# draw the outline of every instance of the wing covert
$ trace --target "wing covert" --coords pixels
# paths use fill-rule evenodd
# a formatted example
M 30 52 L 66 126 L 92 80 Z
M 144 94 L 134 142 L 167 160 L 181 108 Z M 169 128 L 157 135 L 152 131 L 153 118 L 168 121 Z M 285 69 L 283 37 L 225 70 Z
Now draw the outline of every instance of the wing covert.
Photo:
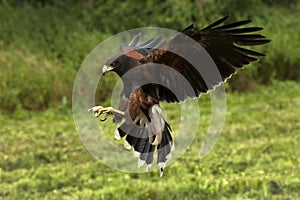
M 245 46 L 254 46 L 266 44 L 266 43 L 271 42 L 262 35 L 255 33 L 263 28 L 259 27 L 240 27 L 250 23 L 252 20 L 244 20 L 224 25 L 220 25 L 229 18 L 227 16 L 198 31 L 193 24 L 182 31 L 182 34 L 178 34 L 165 45 L 163 49 L 156 50 L 156 51 L 142 59 L 143 64 L 149 62 L 167 65 L 181 74 L 186 78 L 194 91 L 187 91 L 180 95 L 174 95 L 172 91 L 166 87 L 155 84 L 150 84 L 143 86 L 143 89 L 149 92 L 152 90 L 156 90 L 160 100 L 170 102 L 178 102 L 183 101 L 188 97 L 197 97 L 202 93 L 206 93 L 236 73 L 235 68 L 240 68 L 251 63 L 252 62 L 257 61 L 259 56 L 265 56 L 262 53 L 251 50 L 245 48 Z M 200 58 L 205 60 L 206 51 L 217 67 L 216 70 L 209 66 L 206 61 L 200 61 L 200 68 L 190 63 L 191 58 L 198 62 Z M 180 87 L 180 83 L 176 82 L 176 79 L 170 77 L 169 83 Z M 191 42 L 191 38 L 196 43 L 200 44 L 205 50 L 205 52 L 200 49 L 196 50 L 196 45 Z M 173 52 L 179 52 L 183 55 L 193 54 L 188 62 L 186 58 Z M 200 53 L 196 55 L 195 51 Z

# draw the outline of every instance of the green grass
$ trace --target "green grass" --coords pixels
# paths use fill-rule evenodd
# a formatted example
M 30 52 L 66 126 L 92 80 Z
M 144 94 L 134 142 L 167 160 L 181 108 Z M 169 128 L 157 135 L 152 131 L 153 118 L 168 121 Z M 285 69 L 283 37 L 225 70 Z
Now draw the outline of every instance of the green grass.
M 64 98 L 71 99 L 73 82 L 77 72 L 85 58 L 91 50 L 103 41 L 120 32 L 140 27 L 160 27 L 181 31 L 193 22 L 200 29 L 229 14 L 232 15 L 227 23 L 251 18 L 253 22 L 248 26 L 257 26 L 265 28 L 260 33 L 273 41 L 269 44 L 258 47 L 249 48 L 267 55 L 245 70 L 241 70 L 237 76 L 229 81 L 231 88 L 238 91 L 253 90 L 257 84 L 268 84 L 274 80 L 289 80 L 300 81 L 300 50 L 299 46 L 300 36 L 300 0 L 287 0 L 283 1 L 275 0 L 229 0 L 225 1 L 219 0 L 191 0 L 187 2 L 180 0 L 165 1 L 153 0 L 146 3 L 133 0 L 122 1 L 116 0 L 105 1 L 101 0 L 90 1 L 84 0 L 70 0 L 66 1 L 56 0 L 47 1 L 43 0 L 1 0 L 0 5 L 0 107 L 2 112 L 10 114 L 20 107 L 29 110 L 40 111 L 55 107 Z M 103 95 L 98 95 L 97 99 L 102 101 L 113 89 L 111 82 L 115 80 L 113 76 L 107 76 L 101 85 Z M 99 74 L 101 70 L 103 63 L 99 63 Z M 140 40 L 150 39 L 145 37 Z
M 0 199 L 300 199 L 300 156 L 299 152 L 300 134 L 300 83 L 286 82 L 284 83 L 275 83 L 271 86 L 258 88 L 255 92 L 246 94 L 232 93 L 227 93 L 227 115 L 222 135 L 212 152 L 201 160 L 198 156 L 200 147 L 210 119 L 210 109 L 209 96 L 203 96 L 200 101 L 201 111 L 201 126 L 193 143 L 184 155 L 174 163 L 166 168 L 164 176 L 160 179 L 158 171 L 139 174 L 120 172 L 103 165 L 91 156 L 82 145 L 76 132 L 70 111 L 62 106 L 42 113 L 36 113 L 19 110 L 12 116 L 0 115 L 0 174 L 1 178 L 0 187 Z M 176 128 L 175 124 L 178 120 L 178 109 L 172 109 L 174 105 L 165 105 L 171 125 Z

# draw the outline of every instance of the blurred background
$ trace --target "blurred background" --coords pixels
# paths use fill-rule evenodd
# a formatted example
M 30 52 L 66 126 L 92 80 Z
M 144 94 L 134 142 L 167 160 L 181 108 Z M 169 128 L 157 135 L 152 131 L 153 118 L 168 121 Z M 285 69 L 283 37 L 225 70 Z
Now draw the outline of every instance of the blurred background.
M 2 0 L 0 6 L 0 25 L 1 29 L 0 36 L 0 63 L 1 69 L 0 86 L 1 90 L 0 99 L 2 112 L 13 113 L 18 107 L 33 110 L 43 110 L 56 105 L 64 98 L 70 103 L 73 82 L 76 72 L 84 58 L 95 46 L 108 37 L 123 31 L 134 28 L 152 26 L 163 27 L 180 31 L 194 22 L 200 28 L 230 13 L 232 21 L 240 19 L 253 19 L 252 25 L 265 27 L 262 34 L 273 40 L 271 44 L 264 46 L 260 50 L 268 55 L 253 67 L 243 71 L 230 82 L 231 88 L 241 91 L 253 90 L 257 84 L 268 84 L 275 80 L 299 80 L 300 70 L 300 52 L 299 43 L 300 39 L 299 4 L 297 0 L 278 1 L 262 0 L 246 0 L 242 1 L 232 0 L 221 1 L 217 0 L 199 0 L 181 1 L 172 0 L 139 2 L 141 1 L 118 1 L 68 0 L 64 1 L 44 0 L 27 1 L 23 0 Z M 106 84 L 108 95 L 112 84 Z M 106 93 L 98 98 L 106 98 Z
M 0 144 L 0 198 L 15 199 L 32 199 L 36 198 L 57 199 L 63 198 L 76 199 L 116 199 L 169 199 L 261 198 L 268 198 L 274 195 L 279 199 L 286 198 L 297 199 L 300 191 L 299 168 L 300 157 L 296 155 L 296 145 L 299 140 L 299 119 L 300 41 L 300 0 L 187 0 L 161 0 L 146 1 L 128 0 L 124 1 L 108 0 L 0 0 L 0 123 L 1 127 Z M 251 25 L 264 27 L 262 34 L 273 41 L 269 44 L 254 49 L 264 52 L 267 56 L 232 78 L 226 86 L 232 99 L 228 106 L 232 110 L 228 112 L 228 126 L 224 128 L 228 137 L 223 142 L 224 146 L 215 151 L 201 166 L 195 165 L 201 161 L 189 154 L 176 164 L 162 180 L 155 172 L 142 175 L 121 173 L 109 168 L 94 160 L 82 147 L 72 121 L 71 110 L 72 88 L 76 73 L 85 57 L 94 47 L 107 38 L 122 31 L 134 28 L 152 26 L 180 30 L 194 23 L 200 28 L 228 14 L 232 15 L 230 21 L 249 19 L 253 20 Z M 101 102 L 109 101 L 110 93 L 118 77 L 111 75 L 101 85 L 103 92 L 96 98 Z M 248 144 L 251 137 L 263 137 L 261 145 L 253 146 L 255 142 Z M 258 161 L 254 159 L 259 153 L 268 155 Z M 238 107 L 243 104 L 253 105 L 246 109 Z M 268 165 L 276 167 L 268 175 Z M 281 161 L 273 158 L 282 153 Z M 197 155 L 197 147 L 189 151 Z M 235 139 L 241 132 L 245 135 Z M 241 125 L 233 125 L 237 120 Z M 199 145 L 203 138 L 199 136 Z M 273 144 L 270 138 L 276 138 Z M 294 176 L 289 179 L 285 176 Z

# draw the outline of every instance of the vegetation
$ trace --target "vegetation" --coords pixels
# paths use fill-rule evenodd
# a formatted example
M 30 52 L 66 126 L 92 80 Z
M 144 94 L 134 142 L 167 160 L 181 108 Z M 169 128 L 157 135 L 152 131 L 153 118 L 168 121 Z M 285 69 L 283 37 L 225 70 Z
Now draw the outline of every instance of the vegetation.
M 196 138 L 187 151 L 180 159 L 166 168 L 164 176 L 160 179 L 158 171 L 138 174 L 121 172 L 105 166 L 95 159 L 84 149 L 74 128 L 72 117 L 62 104 L 58 110 L 53 109 L 39 114 L 26 111 L 17 111 L 13 118 L 1 116 L 0 148 L 1 168 L 0 198 L 7 199 L 132 199 L 296 199 L 300 198 L 300 158 L 298 153 L 300 136 L 299 109 L 294 109 L 300 107 L 300 84 L 292 82 L 276 83 L 272 86 L 264 87 L 260 86 L 256 92 L 242 95 L 235 93 L 227 94 L 227 117 L 221 137 L 212 152 L 202 159 L 199 159 L 199 150 L 210 119 L 210 108 L 208 95 L 200 101 L 201 116 L 200 120 L 201 126 L 198 131 Z M 173 111 L 173 105 L 169 105 L 164 107 L 174 128 L 178 113 Z M 106 124 L 112 123 L 108 120 Z
M 246 0 L 242 2 L 235 0 L 222 1 L 218 0 L 187 1 L 150 1 L 145 4 L 143 2 L 131 0 L 127 1 L 75 1 L 41 0 L 37 1 L 23 0 L 1 0 L 0 5 L 0 65 L 1 69 L 0 80 L 0 109 L 7 113 L 12 113 L 19 107 L 31 110 L 44 110 L 61 102 L 64 97 L 70 102 L 73 83 L 76 72 L 86 55 L 98 44 L 109 36 L 132 28 L 148 26 L 164 27 L 177 30 L 181 30 L 193 22 L 202 27 L 225 15 L 232 14 L 231 20 L 235 20 L 249 18 L 253 19 L 253 25 L 262 26 L 266 29 L 261 32 L 273 41 L 269 44 L 259 49 L 268 55 L 253 67 L 241 71 L 230 83 L 231 88 L 240 91 L 255 89 L 257 83 L 270 83 L 273 79 L 286 80 L 299 80 L 300 75 L 299 58 L 300 51 L 299 46 L 299 31 L 300 3 L 295 0 L 284 1 L 254 0 Z M 97 98 L 103 101 L 112 88 L 111 82 L 116 78 L 112 78 L 101 85 L 106 92 Z
M 0 0 L 0 157 L 0 199 L 177 199 L 300 199 L 300 158 L 299 153 L 300 131 L 300 83 L 300 50 L 299 46 L 300 36 L 300 4 L 298 0 L 225 0 L 196 0 L 182 1 L 178 0 L 150 1 L 84 0 L 35 0 Z M 241 72 L 227 84 L 227 114 L 222 135 L 212 152 L 203 159 L 199 159 L 199 150 L 210 121 L 210 95 L 202 95 L 200 102 L 201 114 L 199 127 L 195 140 L 183 156 L 173 164 L 167 167 L 164 176 L 160 179 L 158 170 L 147 173 L 126 173 L 112 169 L 98 161 L 84 148 L 76 132 L 71 111 L 72 88 L 76 73 L 87 54 L 98 44 L 105 39 L 119 32 L 138 27 L 156 26 L 179 30 L 183 29 L 192 22 L 202 27 L 227 14 L 231 14 L 231 20 L 251 18 L 254 26 L 264 26 L 262 34 L 273 40 L 271 43 L 258 49 L 268 55 Z M 100 83 L 101 91 L 96 98 L 103 104 L 108 104 L 111 91 L 117 76 L 109 75 Z M 170 124 L 177 130 L 180 113 L 178 106 L 163 104 Z M 109 120 L 106 123 L 108 134 L 113 132 Z

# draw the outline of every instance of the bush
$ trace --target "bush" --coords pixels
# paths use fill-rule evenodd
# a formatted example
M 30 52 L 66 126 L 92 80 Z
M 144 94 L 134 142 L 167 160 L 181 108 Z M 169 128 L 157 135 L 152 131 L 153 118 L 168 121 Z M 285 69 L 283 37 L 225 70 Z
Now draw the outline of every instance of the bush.
M 1 90 L 0 99 L 1 104 L 0 108 L 9 112 L 13 112 L 18 106 L 31 110 L 42 110 L 61 101 L 64 96 L 71 100 L 72 90 L 72 86 L 76 72 L 85 56 L 101 39 L 102 35 L 98 32 L 87 32 L 83 26 L 71 15 L 65 15 L 63 11 L 55 8 L 47 7 L 38 7 L 38 9 L 25 4 L 23 7 L 12 7 L 4 4 L 0 8 L 0 26 L 2 30 L 0 33 L 0 55 L 1 77 L 0 86 Z
M 1 69 L 0 94 L 1 109 L 8 112 L 13 112 L 17 107 L 35 110 L 42 110 L 60 103 L 63 98 L 70 100 L 74 78 L 77 70 L 85 57 L 95 46 L 110 35 L 132 28 L 147 26 L 159 26 L 177 30 L 181 30 L 193 22 L 202 27 L 227 14 L 232 14 L 231 21 L 240 19 L 251 18 L 254 26 L 262 26 L 266 29 L 260 32 L 272 40 L 271 44 L 261 47 L 254 48 L 267 54 L 267 56 L 253 66 L 239 72 L 238 76 L 229 81 L 231 88 L 243 91 L 248 89 L 253 90 L 258 83 L 271 83 L 274 79 L 285 80 L 289 79 L 298 80 L 300 76 L 299 57 L 300 22 L 298 20 L 300 16 L 300 3 L 295 0 L 283 1 L 257 0 L 247 0 L 243 1 L 231 0 L 226 1 L 214 0 L 209 1 L 205 0 L 175 1 L 168 0 L 164 1 L 150 1 L 145 3 L 131 0 L 121 2 L 116 0 L 108 1 L 78 1 L 70 0 L 66 1 L 50 0 L 28 1 L 22 0 L 6 1 L 0 1 L 0 65 Z M 97 94 L 97 99 L 104 101 L 112 89 L 112 82 L 117 79 L 112 76 L 101 83 L 101 94 Z

